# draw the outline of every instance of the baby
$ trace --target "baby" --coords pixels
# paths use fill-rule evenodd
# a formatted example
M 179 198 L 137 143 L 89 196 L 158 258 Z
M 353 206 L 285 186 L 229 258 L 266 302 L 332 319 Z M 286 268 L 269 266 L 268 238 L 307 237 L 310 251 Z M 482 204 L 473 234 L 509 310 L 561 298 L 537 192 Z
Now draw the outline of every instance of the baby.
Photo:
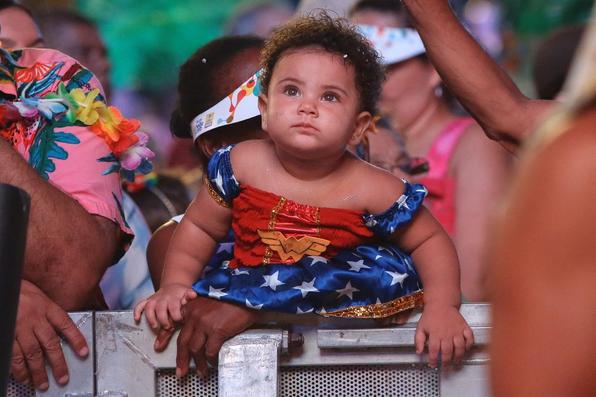
M 205 189 L 200 190 L 174 235 L 167 254 L 160 290 L 134 308 L 137 321 L 144 310 L 149 324 L 171 327 L 173 322 L 182 320 L 181 307 L 198 294 L 245 305 L 251 308 L 299 313 L 314 312 L 325 315 L 375 318 L 392 316 L 423 301 L 425 306 L 416 331 L 416 351 L 421 354 L 427 341 L 429 348 L 429 364 L 435 367 L 440 352 L 444 363 L 459 358 L 473 343 L 472 332 L 459 312 L 460 297 L 458 261 L 452 242 L 437 222 L 421 204 L 427 191 L 420 185 L 411 185 L 357 158 L 345 149 L 357 144 L 371 125 L 383 77 L 377 54 L 360 34 L 344 21 L 322 15 L 299 18 L 275 32 L 263 51 L 261 85 L 259 104 L 263 128 L 269 135 L 268 139 L 242 142 L 218 151 L 210 159 Z M 208 272 L 196 283 L 218 242 L 226 237 L 231 224 L 235 236 L 234 258 L 220 268 Z M 418 274 L 424 287 L 424 295 L 418 282 Z M 389 248 L 378 247 L 378 241 Z

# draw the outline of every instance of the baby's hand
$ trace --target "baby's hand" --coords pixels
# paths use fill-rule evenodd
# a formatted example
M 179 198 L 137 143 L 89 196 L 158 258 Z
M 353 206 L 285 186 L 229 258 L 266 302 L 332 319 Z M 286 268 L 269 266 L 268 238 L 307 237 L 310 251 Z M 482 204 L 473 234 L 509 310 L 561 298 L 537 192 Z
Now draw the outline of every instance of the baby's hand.
M 169 329 L 173 328 L 175 322 L 182 321 L 183 317 L 181 311 L 182 306 L 197 296 L 196 292 L 187 286 L 180 284 L 170 284 L 161 287 L 156 293 L 140 302 L 136 306 L 134 310 L 134 318 L 136 322 L 140 321 L 143 311 L 145 311 L 145 315 L 150 326 L 154 330 L 159 330 L 160 328 Z
M 424 344 L 428 337 L 428 352 L 429 366 L 434 369 L 437 365 L 440 352 L 442 364 L 449 364 L 452 360 L 457 363 L 461 362 L 464 353 L 472 347 L 474 343 L 474 337 L 472 331 L 460 313 L 458 309 L 452 306 L 438 305 L 426 305 L 417 326 L 415 338 L 416 354 L 422 354 L 424 350 Z

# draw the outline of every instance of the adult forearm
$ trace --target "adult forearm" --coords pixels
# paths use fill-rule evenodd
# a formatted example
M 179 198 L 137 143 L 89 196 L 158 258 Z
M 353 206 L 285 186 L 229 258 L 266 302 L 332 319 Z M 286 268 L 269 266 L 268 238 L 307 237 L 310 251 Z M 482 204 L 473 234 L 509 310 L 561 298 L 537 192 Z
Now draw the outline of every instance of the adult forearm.
M 425 44 L 428 56 L 449 89 L 475 118 L 492 139 L 502 140 L 519 143 L 535 125 L 544 108 L 549 106 L 547 102 L 530 100 L 523 95 L 507 74 L 499 67 L 462 26 L 450 8 L 447 0 L 403 0 Z
M 7 183 L 20 187 L 30 195 L 31 202 L 24 271 L 24 278 L 34 283 L 63 308 L 75 310 L 85 307 L 93 298 L 94 291 L 106 267 L 111 263 L 117 244 L 118 231 L 115 224 L 90 214 L 73 199 L 41 178 L 4 140 L 0 139 L 0 183 Z

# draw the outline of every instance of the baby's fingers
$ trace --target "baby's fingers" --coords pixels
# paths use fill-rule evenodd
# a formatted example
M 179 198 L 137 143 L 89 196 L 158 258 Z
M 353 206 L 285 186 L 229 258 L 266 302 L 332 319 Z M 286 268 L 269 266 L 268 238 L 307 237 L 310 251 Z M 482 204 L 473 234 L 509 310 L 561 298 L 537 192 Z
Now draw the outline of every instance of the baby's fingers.
M 160 329 L 159 328 L 159 323 L 156 317 L 156 306 L 155 302 L 152 300 L 147 303 L 147 304 L 145 308 L 145 315 L 148 323 L 150 327 L 154 330 Z
M 182 297 L 180 302 L 182 306 L 186 305 L 188 302 L 189 301 L 196 298 L 197 297 L 197 293 L 192 289 L 189 289 L 185 291 Z M 181 320 L 177 320 L 175 321 L 179 321 Z
M 436 368 L 438 364 L 438 360 L 439 354 L 441 348 L 441 344 L 439 340 L 436 338 L 431 336 L 428 340 L 428 359 L 429 363 L 428 365 L 432 368 Z
M 454 352 L 454 362 L 457 364 L 461 363 L 462 360 L 464 356 L 466 349 L 465 341 L 463 336 L 462 335 L 458 335 L 453 338 Z
M 197 292 L 190 288 L 186 290 L 183 296 L 183 298 L 186 302 L 187 301 L 191 300 L 197 297 Z
M 441 361 L 443 365 L 450 364 L 452 360 L 453 356 L 453 341 L 450 339 L 445 339 L 440 342 L 441 354 Z
M 148 302 L 148 299 L 144 299 L 135 306 L 134 311 L 134 318 L 135 322 L 139 322 L 141 319 L 142 314 Z
M 180 322 L 183 321 L 183 317 L 181 311 L 182 305 L 186 304 L 184 302 L 184 297 L 183 300 L 182 304 L 169 304 L 168 309 L 171 319 L 176 322 Z
M 473 346 L 475 342 L 474 337 L 473 331 L 468 327 L 463 331 L 463 335 L 465 339 L 466 350 L 470 350 Z
M 169 304 L 165 302 L 161 302 L 161 304 L 157 305 L 156 310 L 157 319 L 159 323 L 159 324 L 162 328 L 167 329 L 173 328 L 173 324 L 171 320 L 168 312 Z
M 415 335 L 415 341 L 416 353 L 420 355 L 424 352 L 424 348 L 426 340 L 426 336 L 425 332 L 421 329 L 417 328 Z

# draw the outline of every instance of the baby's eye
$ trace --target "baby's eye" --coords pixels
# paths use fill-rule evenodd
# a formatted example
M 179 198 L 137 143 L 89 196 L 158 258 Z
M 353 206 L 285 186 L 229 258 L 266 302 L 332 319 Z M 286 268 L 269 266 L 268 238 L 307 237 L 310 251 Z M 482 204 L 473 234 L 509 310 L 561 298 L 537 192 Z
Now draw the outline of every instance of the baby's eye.
M 283 93 L 289 96 L 297 96 L 299 93 L 299 91 L 297 87 L 293 86 L 288 86 L 284 88 L 284 89 Z
M 338 101 L 339 99 L 339 97 L 334 93 L 325 93 L 322 97 L 323 101 L 334 102 Z

